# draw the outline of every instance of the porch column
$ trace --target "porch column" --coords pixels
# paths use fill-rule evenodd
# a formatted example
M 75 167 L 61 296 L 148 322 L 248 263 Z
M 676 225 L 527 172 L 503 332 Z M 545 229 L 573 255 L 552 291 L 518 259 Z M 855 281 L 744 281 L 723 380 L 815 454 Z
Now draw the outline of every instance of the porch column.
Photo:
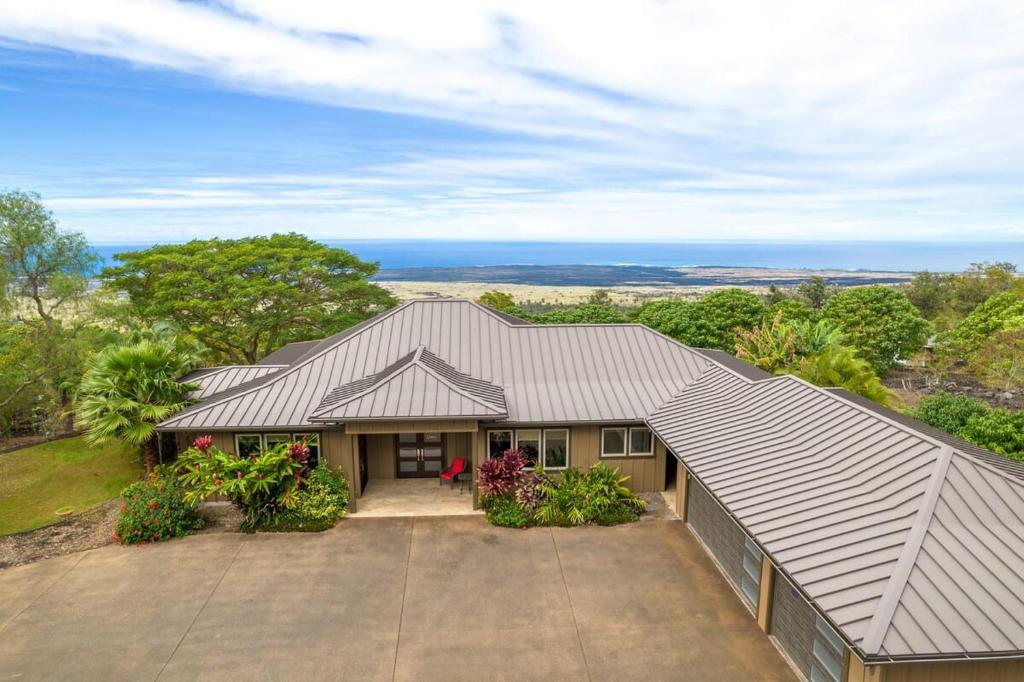
M 687 500 L 689 480 L 687 470 L 677 458 L 676 490 L 675 501 L 675 512 L 684 523 L 687 521 Z
M 775 570 L 767 555 L 763 555 L 760 580 L 760 588 L 757 612 L 757 622 L 759 627 L 766 633 L 770 633 L 771 615 L 773 604 Z
M 345 468 L 349 471 L 349 482 L 350 486 L 349 505 L 349 513 L 357 513 L 357 498 L 361 496 L 359 463 L 358 458 L 358 453 L 357 436 L 349 434 L 342 435 L 344 445 L 347 450 L 343 459 Z
M 472 479 L 473 503 L 473 509 L 480 509 L 479 490 L 476 481 L 476 474 L 477 468 L 483 461 L 483 441 L 479 437 L 479 429 L 471 433 L 472 467 L 471 475 Z

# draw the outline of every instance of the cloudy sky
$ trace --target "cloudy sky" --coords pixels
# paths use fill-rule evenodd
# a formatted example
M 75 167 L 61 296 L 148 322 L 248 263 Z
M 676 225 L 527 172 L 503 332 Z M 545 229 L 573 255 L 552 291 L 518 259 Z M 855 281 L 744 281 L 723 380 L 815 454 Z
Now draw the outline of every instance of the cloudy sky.
M 975 1 L 745 2 L 566 1 L 318 2 L 311 0 L 227 0 L 223 2 L 0 0 L 0 186 L 38 191 L 63 223 L 98 241 L 175 240 L 197 235 L 233 236 L 290 229 L 332 238 L 418 237 L 598 240 L 834 239 L 1024 240 L 1024 3 Z

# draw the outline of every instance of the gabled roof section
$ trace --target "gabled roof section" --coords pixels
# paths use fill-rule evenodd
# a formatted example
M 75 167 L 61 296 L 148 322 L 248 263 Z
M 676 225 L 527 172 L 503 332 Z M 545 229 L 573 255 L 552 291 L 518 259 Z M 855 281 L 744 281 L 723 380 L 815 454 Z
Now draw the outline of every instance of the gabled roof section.
M 504 393 L 500 387 L 460 372 L 430 351 L 421 346 L 375 374 L 349 383 L 332 390 L 310 415 L 310 420 L 329 422 L 382 419 L 452 418 L 503 418 L 507 416 Z
M 787 375 L 755 382 L 721 368 L 714 368 L 647 419 L 654 431 L 802 591 L 866 661 L 1024 655 L 1024 481 L 884 413 Z

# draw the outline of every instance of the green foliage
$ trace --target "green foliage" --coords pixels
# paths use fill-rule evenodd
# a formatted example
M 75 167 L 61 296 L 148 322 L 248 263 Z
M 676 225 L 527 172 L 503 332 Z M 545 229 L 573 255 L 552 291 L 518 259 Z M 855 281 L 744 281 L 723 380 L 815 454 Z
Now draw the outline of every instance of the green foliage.
M 516 306 L 516 302 L 512 295 L 507 293 L 495 290 L 485 292 L 475 300 L 476 302 L 502 312 L 511 312 L 515 310 Z
M 854 349 L 843 346 L 831 346 L 819 353 L 804 358 L 795 366 L 793 373 L 809 382 L 822 387 L 839 387 L 884 405 L 891 404 L 892 398 L 873 370 L 869 363 L 857 357 Z
M 637 313 L 637 321 L 690 346 L 722 349 L 731 352 L 735 352 L 736 332 L 741 329 L 751 329 L 764 318 L 766 310 L 760 299 L 754 294 L 744 289 L 730 288 L 717 291 L 693 303 L 679 300 L 660 300 L 647 303 Z
M 953 274 L 943 273 L 933 273 L 926 270 L 917 273 L 904 291 L 908 299 L 920 312 L 926 319 L 933 320 L 948 308 L 956 290 L 957 276 Z
M 917 419 L 949 433 L 959 436 L 965 429 L 969 420 L 973 417 L 986 414 L 989 409 L 987 405 L 968 396 L 952 394 L 940 391 L 921 399 L 914 414 Z
M 276 515 L 295 508 L 297 495 L 302 481 L 302 472 L 306 459 L 302 452 L 305 448 L 299 444 L 280 444 L 250 457 L 242 458 L 224 452 L 212 446 L 208 436 L 196 440 L 195 446 L 180 455 L 178 460 L 182 470 L 181 479 L 186 489 L 185 497 L 188 502 L 195 504 L 215 494 L 223 495 L 240 507 L 245 515 L 244 528 L 255 529 L 271 523 Z
M 487 520 L 493 525 L 501 527 L 522 528 L 530 525 L 531 520 L 529 515 L 523 507 L 514 496 L 501 496 L 481 495 L 481 506 L 485 512 Z
M 86 293 L 88 277 L 99 260 L 82 233 L 61 230 L 50 212 L 41 204 L 39 195 L 17 191 L 0 193 L 0 269 L 3 273 L 0 281 L 5 281 L 13 291 L 13 296 L 29 300 L 39 317 L 48 323 L 52 322 L 55 311 L 69 301 Z
M 809 280 L 798 285 L 796 289 L 796 296 L 814 310 L 820 310 L 831 297 L 833 295 L 839 291 L 838 287 L 833 285 L 829 285 L 823 277 L 819 276 L 812 276 Z
M 986 263 L 972 263 L 970 268 L 955 279 L 953 296 L 949 303 L 953 310 L 961 317 L 968 315 L 977 307 L 997 294 L 1010 291 L 1023 295 L 1022 282 L 1015 277 L 1016 267 L 1013 263 Z
M 792 325 L 783 321 L 784 311 L 778 310 L 771 319 L 763 322 L 750 330 L 741 330 L 737 333 L 736 356 L 741 359 L 771 373 L 780 372 L 797 360 L 797 335 Z
M 968 361 L 969 370 L 986 386 L 1001 390 L 1024 390 L 1024 328 L 1015 330 L 995 332 L 983 341 L 978 350 Z
M 141 251 L 117 254 L 123 265 L 103 270 L 108 289 L 127 293 L 131 315 L 146 321 L 172 320 L 216 353 L 221 361 L 252 363 L 288 342 L 321 338 L 347 328 L 394 305 L 394 299 L 382 288 L 366 281 L 379 270 L 376 264 L 363 262 L 347 251 L 326 246 L 295 233 L 230 240 L 195 240 L 185 244 L 159 245 Z
M 541 313 L 529 314 L 525 315 L 525 319 L 535 324 L 595 324 L 622 323 L 626 322 L 625 316 L 617 309 L 609 305 L 599 304 L 585 304 L 579 306 L 567 308 L 559 308 Z
M 322 458 L 317 465 L 302 482 L 300 489 L 295 493 L 293 507 L 282 511 L 263 523 L 258 529 L 266 531 L 321 531 L 333 527 L 347 512 L 349 497 L 349 486 L 340 469 L 331 470 Z
M 172 467 L 160 466 L 144 481 L 134 483 L 122 491 L 123 504 L 115 526 L 114 538 L 123 544 L 144 544 L 184 536 L 203 527 L 203 521 L 195 514 L 195 505 L 186 501 L 183 489 Z
M 967 396 L 939 392 L 921 400 L 914 416 L 922 421 L 984 448 L 1024 463 L 1024 412 L 994 409 L 983 403 Z
M 592 305 L 611 306 L 613 302 L 609 291 L 605 289 L 595 289 L 588 297 L 586 303 Z
M 189 395 L 196 385 L 179 383 L 179 379 L 195 367 L 198 358 L 185 353 L 182 345 L 171 339 L 155 340 L 142 340 L 133 344 L 109 347 L 93 358 L 80 384 L 78 413 L 90 443 L 101 443 L 113 438 L 145 449 L 147 468 L 152 471 L 156 458 L 153 438 L 155 425 L 188 405 Z
M 625 484 L 629 477 L 621 475 L 618 469 L 610 467 L 599 461 L 584 472 L 574 467 L 562 471 L 559 481 L 549 480 L 542 485 L 545 498 L 536 511 L 535 520 L 542 525 L 574 526 L 587 524 L 610 525 L 635 520 L 646 507 L 645 501 L 634 494 Z
M 963 358 L 971 358 L 991 335 L 1004 331 L 1013 331 L 1024 329 L 1024 296 L 1010 291 L 994 295 L 979 305 L 957 325 L 945 340 L 953 352 Z
M 926 340 L 929 326 L 901 291 L 889 287 L 876 285 L 846 289 L 830 297 L 821 310 L 822 319 L 829 320 L 846 335 L 846 342 L 857 350 L 859 356 L 868 361 L 878 374 L 883 374 L 893 366 L 897 359 L 908 357 L 921 348 Z
M 787 298 L 770 304 L 765 319 L 772 319 L 777 313 L 782 312 L 782 319 L 787 322 L 792 321 L 813 321 L 817 313 L 807 304 L 799 300 Z

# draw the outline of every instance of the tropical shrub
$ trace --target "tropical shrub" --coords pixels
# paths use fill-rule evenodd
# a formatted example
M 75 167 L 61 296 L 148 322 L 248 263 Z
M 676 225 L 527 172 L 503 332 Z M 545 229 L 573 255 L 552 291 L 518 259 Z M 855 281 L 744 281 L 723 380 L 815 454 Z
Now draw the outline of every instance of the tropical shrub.
M 989 409 L 986 404 L 965 395 L 955 395 L 943 391 L 939 391 L 934 394 L 921 399 L 914 414 L 916 418 L 930 425 L 952 434 L 959 436 L 966 428 L 968 421 L 975 416 L 984 415 Z
M 519 506 L 530 516 L 534 515 L 545 498 L 545 486 L 550 483 L 550 479 L 542 472 L 528 472 L 521 478 L 515 493 L 515 498 Z
M 634 494 L 625 484 L 629 477 L 621 475 L 619 470 L 600 462 L 592 465 L 585 473 L 574 467 L 564 470 L 559 481 L 547 481 L 543 486 L 545 500 L 538 508 L 535 515 L 537 522 L 545 525 L 574 526 L 592 523 L 607 525 L 637 520 L 638 515 L 646 508 L 646 502 Z
M 940 392 L 921 399 L 914 416 L 922 421 L 977 445 L 1015 460 L 1024 462 L 1024 412 L 989 408 L 987 404 L 966 396 Z
M 530 516 L 514 496 L 493 496 L 483 495 L 481 499 L 481 505 L 484 510 L 487 520 L 493 525 L 502 527 L 523 528 L 530 524 Z
M 506 450 L 501 456 L 488 459 L 481 464 L 478 468 L 477 484 L 481 491 L 482 495 L 492 497 L 502 497 L 514 495 L 517 487 L 524 475 L 524 470 L 528 463 L 526 456 L 520 450 Z
M 833 346 L 818 354 L 806 357 L 796 365 L 794 373 L 801 378 L 818 386 L 827 387 L 839 387 L 884 405 L 892 403 L 892 397 L 868 363 L 858 357 L 853 349 L 845 346 Z
M 929 325 L 903 293 L 890 287 L 876 285 L 846 289 L 830 296 L 821 309 L 821 317 L 840 329 L 846 336 L 846 344 L 855 348 L 859 357 L 867 361 L 877 373 L 883 374 L 895 364 L 896 360 L 908 357 L 921 348 L 926 340 Z
M 981 346 L 994 334 L 1005 331 L 1015 331 L 1024 329 L 1024 296 L 1014 292 L 1004 292 L 993 296 L 979 305 L 957 325 L 949 336 L 948 341 L 953 351 L 962 358 L 970 358 L 975 355 Z
M 259 530 L 286 531 L 320 531 L 333 527 L 347 512 L 349 497 L 349 486 L 340 469 L 331 469 L 322 458 L 303 480 L 300 488 L 295 494 L 292 508 L 281 511 L 260 526 Z
M 179 455 L 179 464 L 182 468 L 181 479 L 186 488 L 186 501 L 195 504 L 214 494 L 224 495 L 242 509 L 245 515 L 244 529 L 254 529 L 271 522 L 276 515 L 295 506 L 309 452 L 304 443 L 281 444 L 248 457 L 242 458 L 221 451 L 212 445 L 212 438 L 206 436 L 195 439 L 194 447 Z
M 751 329 L 764 318 L 766 310 L 762 302 L 755 294 L 740 288 L 730 288 L 717 291 L 695 302 L 676 300 L 664 300 L 648 302 L 637 311 L 636 321 L 691 346 L 713 348 L 735 352 L 736 331 L 740 329 Z
M 185 490 L 172 467 L 158 466 L 146 480 L 135 483 L 124 489 L 121 494 L 123 500 L 118 518 L 115 524 L 114 538 L 122 544 L 142 544 L 184 536 L 203 527 L 203 522 L 195 512 L 195 505 L 186 500 Z
M 534 324 L 591 324 L 622 323 L 626 321 L 625 316 L 616 308 L 608 304 L 593 304 L 589 303 L 573 307 L 556 309 L 540 313 L 528 314 L 520 314 Z
M 736 350 L 737 357 L 766 371 L 774 373 L 782 370 L 797 360 L 797 336 L 792 324 L 783 321 L 784 311 L 778 310 L 771 319 L 763 322 L 750 330 L 742 330 L 737 331 Z

